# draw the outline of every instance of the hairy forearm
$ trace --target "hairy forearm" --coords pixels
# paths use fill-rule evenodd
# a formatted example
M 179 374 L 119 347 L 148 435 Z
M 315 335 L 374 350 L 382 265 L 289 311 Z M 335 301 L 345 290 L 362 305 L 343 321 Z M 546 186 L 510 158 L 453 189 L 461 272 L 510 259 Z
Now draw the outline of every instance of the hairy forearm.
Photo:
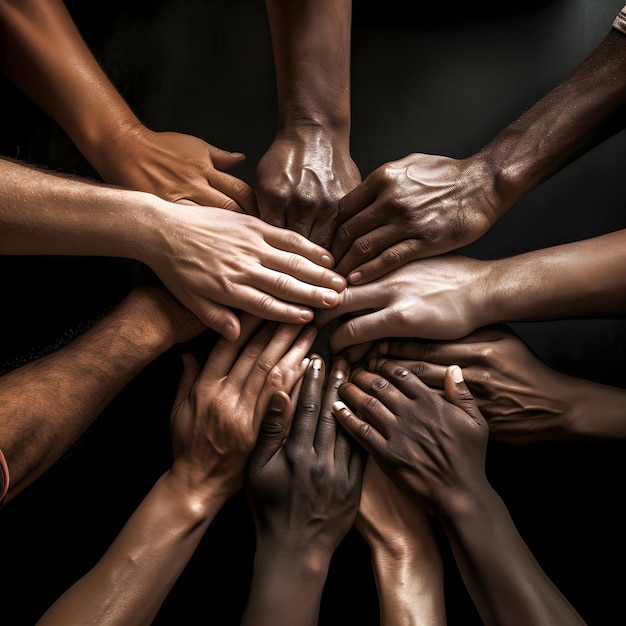
M 164 202 L 150 194 L 125 190 L 49 173 L 6 159 L 0 159 L 0 254 L 108 256 L 125 257 L 145 262 L 148 247 L 159 247 L 152 239 L 158 238 L 157 215 Z
M 533 105 L 485 146 L 474 158 L 485 164 L 493 174 L 496 190 L 500 197 L 500 215 L 530 191 L 581 154 L 623 127 L 623 114 L 626 103 L 626 36 L 616 30 L 611 30 L 596 50 L 562 83 Z
M 108 315 L 63 348 L 12 371 L 0 378 L 0 446 L 5 454 L 11 475 L 11 487 L 7 499 L 16 495 L 56 462 L 131 379 L 153 360 L 174 344 L 173 332 L 163 312 L 145 292 L 134 291 L 111 311 Z
M 487 484 L 484 488 L 475 486 L 473 495 L 446 499 L 442 522 L 468 590 L 485 624 L 585 624 L 579 615 L 543 571 L 519 534 L 501 498 Z
M 106 76 L 80 35 L 62 0 L 1 0 L 0 5 L 0 60 L 2 68 L 18 87 L 59 124 L 89 161 L 99 170 L 99 155 L 103 149 L 109 150 L 130 129 L 139 124 L 137 118 Z
M 623 314 L 626 310 L 626 229 L 585 240 L 535 251 L 500 260 L 487 262 L 488 270 L 484 284 L 486 293 L 485 302 L 482 307 L 483 325 L 499 322 L 526 321 Z
M 320 601 L 328 570 L 329 558 L 322 556 L 311 556 L 287 548 L 282 549 L 259 542 L 255 557 L 251 589 L 241 626 L 316 626 L 318 621 Z
M 210 523 L 225 502 L 221 489 L 207 485 L 198 491 L 169 471 L 156 483 L 99 562 L 82 578 L 63 594 L 38 622 L 38 626 L 97 624 L 104 626 L 147 625 L 152 623 L 162 603 L 191 557 Z
M 350 58 L 352 5 L 350 0 L 266 0 L 266 8 L 271 32 L 278 92 L 278 107 L 279 131 L 293 125 L 327 126 L 346 135 L 350 132 Z

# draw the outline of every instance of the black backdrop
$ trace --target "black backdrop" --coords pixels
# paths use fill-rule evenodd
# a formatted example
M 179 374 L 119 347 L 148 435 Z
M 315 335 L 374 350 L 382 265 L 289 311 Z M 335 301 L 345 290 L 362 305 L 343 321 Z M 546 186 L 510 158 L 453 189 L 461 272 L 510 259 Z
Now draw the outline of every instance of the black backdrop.
M 364 176 L 384 162 L 416 151 L 467 157 L 567 75 L 603 39 L 623 0 L 563 0 L 505 3 L 494 11 L 478 3 L 448 2 L 445 10 L 405 1 L 356 1 L 354 6 L 352 82 L 352 153 Z M 252 184 L 255 166 L 272 139 L 275 119 L 274 77 L 268 29 L 262 0 L 139 0 L 86 3 L 73 0 L 67 4 L 88 44 L 139 117 L 152 129 L 188 132 L 223 148 L 246 152 L 248 159 L 232 172 Z M 60 462 L 1 512 L 2 625 L 32 625 L 51 603 L 101 556 L 125 521 L 170 461 L 168 416 L 181 368 L 178 348 L 154 362 L 126 388 Z M 488 476 L 505 500 L 520 531 L 545 570 L 591 625 L 623 622 L 622 566 L 626 553 L 621 512 L 625 458 L 623 444 L 489 446 Z M 3 289 L 1 358 L 5 371 L 68 341 L 129 289 L 141 269 L 125 259 L 0 258 Z M 466 253 L 482 258 L 494 258 L 584 238 L 626 227 L 623 193 L 623 169 L 626 140 L 622 133 L 584 156 L 529 195 Z M 155 624 L 238 624 L 247 594 L 254 547 L 253 528 L 242 498 L 238 495 L 222 510 L 163 607 Z M 514 328 L 552 368 L 620 387 L 626 370 L 626 323 L 622 318 L 515 324 Z M 0 87 L 5 123 L 0 133 L 2 154 L 79 175 L 96 175 L 59 128 L 4 79 Z M 353 530 L 334 556 L 323 600 L 320 624 L 378 624 L 377 601 L 366 545 Z M 449 624 L 481 624 L 444 544 Z

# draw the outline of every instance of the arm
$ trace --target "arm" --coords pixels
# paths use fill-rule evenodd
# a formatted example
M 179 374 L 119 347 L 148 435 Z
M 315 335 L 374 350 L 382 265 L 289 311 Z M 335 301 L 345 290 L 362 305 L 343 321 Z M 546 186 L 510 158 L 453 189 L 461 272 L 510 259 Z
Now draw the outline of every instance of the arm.
M 318 623 L 319 605 L 332 554 L 354 522 L 358 506 L 362 469 L 360 456 L 352 450 L 348 436 L 337 428 L 330 407 L 337 398 L 337 389 L 347 376 L 347 363 L 336 361 L 324 391 L 324 363 L 319 357 L 313 356 L 299 391 L 292 395 L 297 404 L 291 425 L 292 399 L 284 392 L 274 397 L 248 468 L 248 493 L 255 521 L 257 541 L 251 589 L 242 624 L 258 626 L 314 626 Z
M 366 465 L 356 526 L 370 546 L 380 605 L 380 626 L 415 626 L 422 623 L 433 626 L 446 624 L 443 567 L 437 544 L 430 525 L 430 521 L 423 511 L 406 497 L 383 472 L 371 456 Z
M 231 307 L 279 322 L 305 323 L 313 319 L 312 307 L 327 307 L 337 304 L 337 294 L 345 285 L 345 279 L 329 269 L 334 262 L 325 250 L 297 234 L 269 225 L 257 218 L 218 208 L 172 204 L 147 193 L 130 191 L 50 174 L 6 160 L 0 160 L 0 254 L 116 256 L 135 259 L 148 265 L 179 300 L 209 327 L 234 339 L 239 333 L 239 321 Z
M 502 329 L 482 329 L 462 339 L 452 342 L 389 341 L 378 345 L 375 351 L 401 363 L 416 374 L 429 386 L 442 388 L 446 369 L 449 364 L 457 364 L 463 368 L 463 376 L 489 426 L 492 438 L 505 443 L 520 444 L 551 440 L 583 441 L 597 439 L 626 439 L 626 390 L 563 374 L 547 366 L 514 334 Z
M 463 160 L 424 154 L 414 154 L 382 166 L 367 177 L 364 182 L 340 202 L 338 229 L 332 247 L 339 272 L 348 276 L 351 283 L 360 284 L 373 280 L 414 259 L 444 253 L 475 241 L 524 196 L 576 158 L 624 127 L 624 106 L 626 102 L 626 35 L 612 28 L 597 48 L 569 77 L 538 101 L 504 129 L 477 153 Z
M 151 624 L 165 598 L 195 550 L 209 524 L 226 501 L 242 487 L 245 464 L 254 446 L 273 383 L 266 384 L 278 375 L 288 390 L 304 372 L 303 360 L 313 341 L 315 332 L 300 332 L 301 328 L 265 325 L 259 330 L 259 321 L 248 317 L 242 322 L 243 330 L 238 342 L 228 343 L 222 339 L 215 346 L 201 372 L 193 359 L 187 355 L 184 371 L 172 411 L 171 425 L 174 460 L 172 468 L 159 479 L 99 562 L 55 603 L 38 622 L 38 626 L 96 623 L 109 626 L 135 626 Z
M 109 80 L 81 37 L 62 0 L 1 0 L 0 5 L 0 66 L 16 85 L 62 127 L 80 151 L 108 183 L 153 193 L 173 202 L 182 200 L 231 209 L 255 209 L 253 192 L 244 182 L 221 171 L 229 169 L 245 158 L 242 154 L 223 151 L 195 137 L 176 133 L 156 133 L 142 124 Z
M 604 235 L 492 261 L 484 261 L 453 254 L 448 254 L 414 261 L 371 283 L 348 287 L 340 295 L 340 304 L 330 311 L 319 312 L 316 323 L 323 325 L 348 313 L 367 312 L 343 323 L 331 334 L 331 348 L 336 352 L 348 346 L 390 337 L 417 337 L 427 339 L 458 339 L 481 327 L 501 322 L 531 321 L 621 314 L 626 311 L 626 229 Z
M 469 592 L 485 624 L 584 624 L 582 619 L 541 568 L 518 532 L 502 500 L 489 484 L 485 474 L 485 459 L 489 430 L 463 380 L 459 366 L 448 367 L 444 383 L 444 397 L 424 385 L 417 376 L 393 361 L 379 360 L 372 367 L 373 371 L 357 370 L 348 384 L 341 387 L 340 394 L 354 409 L 354 413 L 341 402 L 334 404 L 334 413 L 350 434 L 367 449 L 397 486 L 416 503 L 440 521 L 449 541 Z
M 123 388 L 146 366 L 176 343 L 190 339 L 204 330 L 199 321 L 165 292 L 155 288 L 136 288 L 105 317 L 69 344 L 50 354 L 16 369 L 0 378 L 0 443 L 10 470 L 10 485 L 7 500 L 13 498 L 55 463 L 87 429 L 92 422 Z
M 360 173 L 350 154 L 350 65 L 352 0 L 265 0 L 272 42 L 277 86 L 278 116 L 277 131 L 273 142 L 258 164 L 256 175 L 256 187 L 260 216 L 269 223 L 290 228 L 329 249 L 335 226 L 336 201 L 360 182 Z

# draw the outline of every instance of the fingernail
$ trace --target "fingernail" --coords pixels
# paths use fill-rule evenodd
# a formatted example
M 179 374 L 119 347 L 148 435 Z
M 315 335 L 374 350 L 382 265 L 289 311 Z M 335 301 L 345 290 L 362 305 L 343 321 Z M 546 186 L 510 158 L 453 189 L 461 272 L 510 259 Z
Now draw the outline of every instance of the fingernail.
M 349 280 L 351 283 L 355 283 L 359 282 L 362 278 L 363 276 L 361 272 L 354 272 L 349 275 Z
M 463 376 L 461 368 L 455 365 L 453 365 L 450 369 L 453 381 L 456 383 L 460 383 L 464 381 Z
M 332 267 L 334 264 L 334 260 L 328 255 L 322 255 L 321 259 L 323 263 L 330 267 Z
M 331 281 L 333 287 L 336 291 L 341 292 L 346 286 L 346 280 L 340 277 L 334 277 Z
M 333 377 L 339 380 L 344 380 L 347 376 L 347 375 L 346 371 L 341 368 L 338 367 L 333 370 Z
M 322 362 L 320 358 L 316 357 L 312 359 L 311 365 L 314 370 L 321 370 L 322 366 Z
M 305 357 L 302 361 L 302 367 L 306 369 L 308 367 L 310 360 L 310 358 L 309 357 Z
M 304 321 L 310 321 L 313 317 L 313 313 L 311 310 L 305 309 L 301 309 L 299 312 L 300 316 L 302 317 Z
M 324 292 L 323 297 L 323 301 L 325 305 L 336 305 L 338 302 L 339 298 L 338 294 L 334 291 L 327 291 L 329 292 Z
M 388 353 L 389 347 L 389 343 L 385 341 L 386 342 L 381 342 L 378 346 L 378 350 L 379 354 L 383 355 L 387 355 Z
M 337 412 L 347 408 L 347 406 L 341 401 L 335 401 L 332 405 L 332 410 Z

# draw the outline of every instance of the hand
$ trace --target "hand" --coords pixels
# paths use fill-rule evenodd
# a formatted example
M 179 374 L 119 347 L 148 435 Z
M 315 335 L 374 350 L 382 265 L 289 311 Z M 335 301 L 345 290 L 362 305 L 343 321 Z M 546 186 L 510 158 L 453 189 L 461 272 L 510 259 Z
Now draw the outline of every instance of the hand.
M 194 486 L 194 491 L 202 492 L 196 485 L 212 484 L 211 490 L 214 494 L 216 480 L 227 497 L 236 492 L 243 484 L 243 473 L 247 460 L 255 445 L 261 421 L 267 410 L 270 396 L 277 391 L 276 385 L 289 391 L 304 374 L 306 366 L 305 357 L 316 335 L 315 328 L 265 323 L 251 316 L 242 316 L 242 333 L 236 342 L 230 343 L 223 339 L 218 340 L 201 372 L 193 357 L 185 355 L 185 366 L 171 416 L 171 425 L 174 460 L 172 472 L 190 477 L 182 483 Z
M 412 154 L 402 159 L 384 164 L 369 175 L 363 182 L 339 202 L 338 226 L 331 248 L 337 263 L 337 271 L 348 277 L 351 284 L 363 284 L 376 279 L 416 259 L 441 254 L 471 243 L 484 234 L 497 220 L 493 175 L 476 159 L 459 160 L 441 156 L 422 154 Z
M 257 218 L 216 208 L 179 205 L 176 211 L 160 210 L 154 229 L 156 242 L 144 251 L 144 259 L 170 291 L 206 325 L 233 340 L 239 333 L 239 318 L 226 307 L 233 307 L 270 320 L 300 324 L 313 320 L 313 308 L 326 308 L 339 302 L 337 293 L 345 287 L 345 279 L 326 267 L 333 263 L 328 252 L 293 232 L 271 226 Z
M 264 421 L 257 445 L 248 464 L 248 489 L 259 540 L 264 546 L 271 544 L 274 551 L 300 558 L 311 553 L 320 554 L 322 559 L 329 560 L 338 545 L 353 524 L 358 509 L 362 471 L 362 462 L 359 453 L 353 449 L 350 439 L 337 425 L 331 411 L 332 404 L 338 398 L 337 389 L 347 378 L 347 363 L 340 359 L 334 365 L 324 391 L 325 365 L 320 357 L 312 356 L 299 392 L 293 423 L 289 424 L 292 412 L 292 400 L 284 393 L 273 397 L 270 411 Z
M 486 279 L 488 263 L 458 255 L 444 255 L 434 258 L 415 261 L 367 285 L 349 286 L 340 294 L 340 303 L 330 311 L 319 312 L 316 316 L 316 326 L 321 327 L 338 317 L 351 313 L 359 314 L 340 324 L 330 337 L 330 349 L 336 353 L 348 347 L 388 337 L 416 337 L 432 339 L 453 339 L 464 336 L 478 327 L 484 325 L 486 312 L 483 304 L 488 286 Z
M 447 370 L 444 383 L 445 397 L 427 387 L 419 378 L 402 366 L 392 361 L 382 359 L 375 363 L 373 372 L 362 369 L 356 370 L 351 377 L 351 382 L 341 386 L 339 395 L 353 408 L 354 412 L 342 402 L 333 404 L 333 413 L 344 427 L 370 454 L 396 485 L 416 504 L 430 514 L 438 516 L 460 495 L 486 485 L 484 466 L 489 430 L 463 380 L 460 368 L 452 366 Z
M 337 201 L 361 182 L 360 173 L 349 152 L 346 142 L 338 142 L 325 132 L 302 131 L 294 133 L 295 137 L 282 137 L 275 139 L 258 164 L 256 174 L 256 191 L 260 217 L 270 224 L 291 229 L 325 248 L 330 249 L 336 226 Z
M 225 172 L 246 159 L 243 154 L 224 151 L 194 136 L 173 132 L 155 132 L 138 123 L 126 129 L 121 137 L 113 139 L 113 146 L 107 154 L 100 154 L 102 161 L 96 163 L 99 173 L 107 183 L 154 194 L 170 202 L 192 203 L 242 212 L 255 213 L 256 201 L 252 189 L 243 181 Z
M 399 362 L 414 373 L 429 386 L 442 388 L 448 364 L 457 364 L 463 368 L 463 376 L 480 410 L 487 419 L 493 438 L 503 443 L 520 444 L 549 440 L 562 440 L 574 435 L 572 420 L 577 387 L 582 381 L 565 375 L 550 368 L 542 361 L 512 332 L 499 328 L 484 328 L 454 342 L 385 342 L 378 346 L 378 352 Z

